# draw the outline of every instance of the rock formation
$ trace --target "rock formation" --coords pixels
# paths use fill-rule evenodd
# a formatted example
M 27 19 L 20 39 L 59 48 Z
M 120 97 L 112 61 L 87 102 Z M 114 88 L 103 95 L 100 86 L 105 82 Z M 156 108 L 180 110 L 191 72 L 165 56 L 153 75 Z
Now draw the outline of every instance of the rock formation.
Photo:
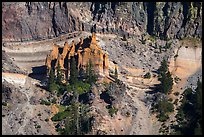
M 13 2 L 2 2 L 2 37 L 3 41 L 16 41 L 39 40 L 56 37 L 62 34 L 77 31 L 89 31 L 93 29 L 97 32 L 111 33 L 123 35 L 138 35 L 148 33 L 151 35 L 155 35 L 161 38 L 178 38 L 193 37 L 202 38 L 202 2 L 79 2 L 40 2 L 23 2 L 19 3 Z
M 46 65 L 48 70 L 48 75 L 50 71 L 52 68 L 55 72 L 56 74 L 58 63 L 59 63 L 61 70 L 63 73 L 64 79 L 68 80 L 68 79 L 70 72 L 70 67 L 71 59 L 74 58 L 76 59 L 77 67 L 78 71 L 81 69 L 86 70 L 89 60 L 93 64 L 95 72 L 101 76 L 109 76 L 108 59 L 108 54 L 103 52 L 101 48 L 99 46 L 96 41 L 96 34 L 94 33 L 92 33 L 92 37 L 86 39 L 92 42 L 88 43 L 85 43 L 83 38 L 81 38 L 79 43 L 77 45 L 73 40 L 71 45 L 70 47 L 66 41 L 63 48 L 63 49 L 58 46 L 59 45 L 54 44 L 52 51 L 47 56 L 45 64 Z M 60 53 L 60 51 L 61 49 L 62 51 L 62 53 Z

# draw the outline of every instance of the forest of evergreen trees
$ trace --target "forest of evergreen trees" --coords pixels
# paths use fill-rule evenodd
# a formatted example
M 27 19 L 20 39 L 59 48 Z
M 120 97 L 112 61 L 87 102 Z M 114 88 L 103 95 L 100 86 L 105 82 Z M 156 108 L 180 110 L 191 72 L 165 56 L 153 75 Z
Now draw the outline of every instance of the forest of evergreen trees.
M 60 97 L 66 92 L 72 93 L 72 95 L 69 100 L 64 111 L 59 112 L 55 115 L 52 117 L 52 121 L 60 123 L 60 122 L 64 122 L 64 127 L 57 127 L 57 129 L 56 129 L 60 134 L 65 135 L 78 135 L 85 134 L 91 131 L 93 117 L 89 114 L 89 105 L 88 103 L 84 103 L 83 98 L 82 100 L 78 99 L 83 95 L 83 96 L 87 96 L 91 89 L 91 85 L 96 83 L 97 80 L 97 76 L 94 71 L 92 63 L 89 60 L 86 70 L 81 70 L 78 72 L 76 63 L 75 58 L 72 58 L 70 66 L 70 77 L 68 82 L 64 83 L 62 83 L 63 79 L 61 69 L 59 64 L 58 63 L 56 75 L 54 74 L 53 70 L 51 70 L 49 75 L 47 87 L 48 87 L 48 91 L 52 93 L 53 94 L 57 94 L 58 97 Z

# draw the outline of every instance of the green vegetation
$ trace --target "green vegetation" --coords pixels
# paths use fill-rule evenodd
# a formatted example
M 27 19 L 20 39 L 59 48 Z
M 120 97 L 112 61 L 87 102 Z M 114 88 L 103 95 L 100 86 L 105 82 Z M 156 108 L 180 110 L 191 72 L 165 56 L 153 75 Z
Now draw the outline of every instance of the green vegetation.
M 47 118 L 44 120 L 47 122 L 50 120 Z
M 91 61 L 89 59 L 89 62 L 87 66 L 85 75 L 86 81 L 87 83 L 91 84 L 96 83 L 96 82 L 98 78 L 98 77 L 94 71 L 93 65 Z
M 198 79 L 197 86 L 198 87 L 194 90 L 197 92 L 193 93 L 193 90 L 190 88 L 186 89 L 183 94 L 184 95 L 182 101 L 182 103 L 178 110 L 178 112 L 176 116 L 178 124 L 174 127 L 175 131 L 174 135 L 175 134 L 186 135 L 202 135 L 202 81 L 201 83 Z
M 96 84 L 96 83 L 98 79 L 98 75 L 95 73 L 93 65 L 91 61 L 90 60 L 85 70 L 82 69 L 84 68 L 80 68 L 79 73 L 76 64 L 75 58 L 71 58 L 70 71 L 70 76 L 68 82 L 65 83 L 61 81 L 63 81 L 63 77 L 59 63 L 58 64 L 56 73 L 56 77 L 52 69 L 50 72 L 48 82 L 48 90 L 52 93 L 56 93 L 58 97 L 62 97 L 63 94 L 63 105 L 63 106 L 58 104 L 57 107 L 59 108 L 59 112 L 52 117 L 51 120 L 57 123 L 56 130 L 59 134 L 64 135 L 83 135 L 91 131 L 92 129 L 92 123 L 93 117 L 90 115 L 89 102 L 90 99 L 88 98 L 88 103 L 86 106 L 85 102 L 87 102 L 83 97 L 88 95 L 91 90 L 91 86 Z M 49 105 L 52 103 L 56 104 L 57 102 L 57 98 L 53 98 L 48 99 L 48 101 L 44 100 L 41 100 L 41 104 Z M 109 114 L 112 116 L 117 113 L 118 109 L 114 107 L 111 106 L 108 110 Z M 115 78 L 118 79 L 118 73 L 116 68 L 115 73 Z M 45 119 L 47 123 L 49 119 Z M 64 94 L 65 92 L 68 94 Z
M 158 117 L 158 120 L 162 122 L 166 121 L 169 117 L 168 118 L 168 113 L 175 111 L 174 110 L 173 104 L 167 100 L 165 99 L 161 99 L 163 100 L 160 100 L 157 104 L 153 106 L 153 108 L 157 113 L 158 111 L 157 119 Z
M 174 100 L 171 98 L 169 98 L 168 101 L 171 102 Z
M 53 121 L 60 121 L 64 119 L 65 119 L 65 128 L 58 128 L 58 130 L 57 131 L 61 133 L 59 134 L 66 135 L 79 135 L 84 134 L 90 131 L 91 130 L 91 126 L 90 122 L 92 118 L 88 115 L 88 106 L 85 105 L 80 103 L 74 103 L 70 105 L 69 105 L 66 110 L 62 112 L 58 112 L 58 113 L 50 119 Z
M 178 103 L 178 99 L 175 99 L 174 103 L 173 104 L 177 105 Z
M 118 79 L 118 74 L 116 66 L 115 68 L 115 73 L 114 71 L 115 77 L 115 79 Z
M 58 86 L 55 82 L 55 76 L 53 71 L 51 68 L 48 81 L 48 91 L 52 92 L 53 94 L 53 92 L 58 90 Z
M 75 58 L 73 58 L 71 59 L 70 70 L 70 84 L 74 84 L 78 82 L 78 72 L 76 64 Z
M 168 69 L 168 67 L 167 62 L 164 58 L 161 64 L 161 65 L 158 70 L 159 74 L 159 78 L 158 79 L 161 83 L 160 89 L 162 93 L 166 94 L 170 92 L 172 89 L 173 83 L 173 79 Z
M 158 70 L 158 79 L 161 83 L 159 88 L 161 93 L 166 95 L 171 92 L 173 84 L 173 78 L 172 78 L 170 73 L 168 69 L 167 61 L 164 58 L 163 61 L 162 60 L 161 65 Z M 168 99 L 169 98 L 162 98 L 158 100 L 159 101 L 155 103 L 152 109 L 158 113 L 157 117 L 159 121 L 163 122 L 167 120 L 169 118 L 168 114 L 174 111 L 174 106 L 171 102 L 173 101 L 172 98 Z M 162 130 L 161 132 L 163 132 Z
M 144 76 L 145 79 L 150 79 L 151 77 L 151 76 L 150 72 L 147 72 Z
M 91 88 L 91 85 L 90 84 L 85 82 L 79 81 L 80 82 L 70 85 L 72 84 L 68 84 L 66 88 L 68 92 L 75 91 L 80 95 L 84 93 L 89 92 Z
M 126 112 L 126 116 L 129 117 L 130 117 L 130 112 Z
M 116 67 L 115 66 L 114 76 L 113 74 L 109 74 L 110 76 L 114 78 L 115 82 L 118 83 L 119 82 L 118 75 L 118 71 Z
M 198 8 L 192 4 L 194 3 L 192 1 L 189 6 L 189 18 L 194 19 L 196 18 Z
M 175 96 L 178 96 L 179 94 L 178 90 L 177 92 L 174 93 Z
M 117 116 L 118 109 L 111 105 L 112 106 L 105 107 L 108 109 L 108 113 L 109 113 L 112 118 L 115 113 Z
M 177 54 L 173 57 L 176 58 L 178 57 L 178 54 Z
M 90 60 L 88 64 L 85 72 L 82 68 L 78 74 L 75 58 L 72 58 L 70 66 L 70 75 L 69 82 L 65 84 L 61 82 L 63 81 L 63 79 L 61 69 L 59 64 L 58 63 L 57 71 L 57 75 L 56 79 L 52 70 L 50 74 L 48 82 L 48 87 L 49 91 L 53 92 L 57 92 L 58 97 L 60 97 L 60 95 L 63 95 L 65 91 L 70 92 L 70 96 L 71 96 L 68 101 L 67 99 L 69 105 L 65 106 L 57 105 L 59 109 L 59 112 L 52 117 L 51 120 L 56 122 L 60 122 L 61 120 L 65 120 L 65 127 L 61 126 L 61 125 L 55 130 L 59 132 L 59 134 L 66 135 L 81 135 L 90 132 L 92 127 L 91 122 L 93 118 L 89 115 L 88 110 L 89 112 L 89 106 L 86 105 L 79 102 L 79 96 L 90 91 L 91 89 L 91 85 L 96 83 L 96 82 L 98 78 L 94 71 L 91 61 Z M 46 104 L 44 105 L 52 104 L 49 102 L 56 103 L 57 99 L 53 98 L 49 101 L 41 100 L 41 104 Z
M 143 36 L 141 40 L 142 44 L 146 44 L 146 39 L 144 39 Z
M 145 35 L 147 34 L 142 34 L 141 39 L 140 40 L 142 44 L 146 44 L 146 42 Z
M 41 128 L 41 126 L 40 125 L 36 125 L 35 128 Z
M 181 80 L 177 75 L 174 79 L 175 83 L 178 83 L 178 81 L 182 81 Z
M 159 52 L 160 54 L 162 50 L 162 46 L 160 45 L 159 45 Z
M 54 121 L 60 121 L 65 118 L 69 116 L 69 112 L 67 109 L 66 111 L 60 112 L 59 112 L 52 117 L 51 120 Z
M 181 39 L 181 43 L 184 43 L 181 45 L 184 45 L 190 47 L 195 47 L 203 45 L 200 43 L 202 43 L 201 39 L 193 37 L 185 37 Z
M 166 49 L 164 50 L 166 50 L 170 48 L 172 43 L 169 43 L 167 42 L 164 48 Z
M 47 101 L 43 99 L 42 99 L 40 103 L 42 105 L 47 105 L 47 106 L 51 105 L 51 102 Z
M 59 112 L 65 111 L 66 107 L 67 106 L 57 105 L 56 106 L 59 110 Z
M 62 84 L 63 78 L 60 65 L 58 61 L 57 68 L 57 79 L 56 83 L 61 86 Z
M 123 36 L 122 40 L 125 41 L 127 41 L 126 35 L 123 35 Z
M 7 106 L 7 103 L 6 102 L 2 102 L 3 107 L 4 106 Z
M 56 104 L 57 99 L 55 98 L 54 97 L 51 101 L 51 103 Z
M 156 36 L 154 36 L 150 35 L 148 39 L 153 42 L 157 41 L 156 40 Z

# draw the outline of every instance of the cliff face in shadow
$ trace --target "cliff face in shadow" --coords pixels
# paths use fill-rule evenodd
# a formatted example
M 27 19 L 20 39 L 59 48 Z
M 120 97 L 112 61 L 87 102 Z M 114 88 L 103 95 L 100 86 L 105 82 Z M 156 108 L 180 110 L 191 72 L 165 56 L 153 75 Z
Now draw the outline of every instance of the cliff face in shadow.
M 144 33 L 158 36 L 162 39 L 192 37 L 202 38 L 202 2 L 130 2 L 80 2 L 23 2 L 19 3 L 13 2 L 2 2 L 2 33 L 4 41 L 16 41 L 39 40 L 56 37 L 62 34 L 80 30 L 87 31 L 92 31 L 113 33 L 123 35 L 130 35 L 135 34 L 140 35 Z

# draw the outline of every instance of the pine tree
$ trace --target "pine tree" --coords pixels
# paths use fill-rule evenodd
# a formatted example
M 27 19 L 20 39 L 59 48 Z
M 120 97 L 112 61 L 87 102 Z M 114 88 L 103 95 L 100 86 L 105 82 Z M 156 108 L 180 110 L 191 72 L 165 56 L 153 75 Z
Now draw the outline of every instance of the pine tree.
M 173 79 L 168 69 L 168 67 L 167 62 L 164 58 L 161 64 L 161 65 L 158 70 L 159 76 L 159 80 L 161 83 L 161 92 L 166 94 L 170 91 L 172 90 L 173 83 Z
M 162 73 L 160 81 L 161 81 L 161 88 L 162 92 L 166 94 L 170 91 L 172 90 L 173 82 L 173 77 L 172 79 L 171 75 L 169 71 L 166 73 Z
M 196 115 L 201 118 L 201 122 L 202 120 L 202 81 L 201 83 L 199 79 L 198 78 L 197 84 L 197 88 L 194 90 L 196 91 L 195 96 L 195 104 L 194 102 L 195 106 L 194 104 L 195 107 Z
M 78 82 L 78 72 L 75 59 L 74 56 L 71 60 L 70 69 L 70 84 L 74 84 Z
M 87 66 L 86 72 L 87 82 L 90 84 L 95 83 L 97 80 L 97 75 L 95 73 L 92 62 L 89 60 L 89 62 Z
M 118 79 L 118 75 L 117 68 L 115 66 L 115 71 L 114 76 L 115 74 L 115 79 Z
M 115 67 L 114 78 L 116 83 L 118 83 L 119 82 L 118 75 L 117 67 Z
M 80 66 L 79 73 L 80 79 L 82 82 L 85 77 L 85 70 L 81 67 Z
M 58 61 L 57 68 L 57 82 L 60 86 L 62 83 L 63 77 L 62 76 L 61 67 Z
M 53 71 L 51 68 L 48 81 L 48 91 L 53 92 L 56 88 L 55 80 L 55 76 Z
M 168 69 L 168 67 L 166 59 L 163 59 L 161 63 L 161 65 L 158 70 L 158 72 L 159 74 L 166 73 Z

